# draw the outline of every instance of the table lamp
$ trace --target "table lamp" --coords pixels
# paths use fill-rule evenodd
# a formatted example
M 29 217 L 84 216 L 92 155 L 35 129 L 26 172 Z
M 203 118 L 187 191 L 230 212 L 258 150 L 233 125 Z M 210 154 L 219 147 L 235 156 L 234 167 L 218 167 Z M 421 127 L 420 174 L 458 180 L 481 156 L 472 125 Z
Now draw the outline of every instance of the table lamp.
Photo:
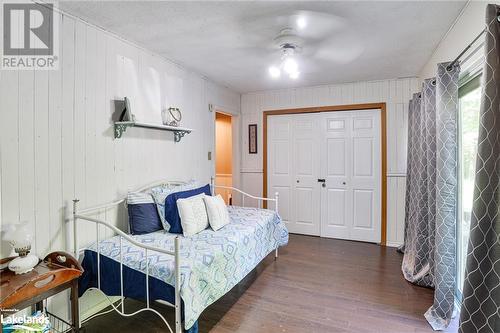
M 33 238 L 32 229 L 28 227 L 27 221 L 13 226 L 14 227 L 5 233 L 4 239 L 10 243 L 14 250 L 20 256 L 10 261 L 8 265 L 9 269 L 17 274 L 22 274 L 30 272 L 38 263 L 39 259 L 36 255 L 30 254 L 31 245 Z

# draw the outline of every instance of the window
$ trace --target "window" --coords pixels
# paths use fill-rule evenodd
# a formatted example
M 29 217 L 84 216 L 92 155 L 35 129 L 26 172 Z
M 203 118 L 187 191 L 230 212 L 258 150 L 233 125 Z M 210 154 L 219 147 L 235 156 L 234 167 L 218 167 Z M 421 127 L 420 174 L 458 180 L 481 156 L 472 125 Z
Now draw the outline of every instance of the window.
M 461 85 L 459 92 L 459 158 L 458 162 L 459 166 L 459 201 L 457 231 L 457 295 L 460 300 L 461 298 L 465 271 L 470 222 L 473 202 L 474 184 L 479 123 L 479 114 L 481 95 L 480 75 L 476 75 L 474 78 Z

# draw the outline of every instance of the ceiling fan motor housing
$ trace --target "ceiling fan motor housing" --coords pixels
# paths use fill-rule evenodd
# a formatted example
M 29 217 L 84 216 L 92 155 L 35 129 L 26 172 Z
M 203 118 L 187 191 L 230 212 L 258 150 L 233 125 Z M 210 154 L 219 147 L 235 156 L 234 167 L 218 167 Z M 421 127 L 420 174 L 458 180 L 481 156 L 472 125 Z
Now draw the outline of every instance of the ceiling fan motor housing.
M 302 39 L 296 34 L 294 30 L 290 28 L 287 28 L 282 30 L 278 36 L 274 39 L 275 43 L 278 48 L 282 49 L 285 54 L 292 54 L 300 51 L 301 49 Z

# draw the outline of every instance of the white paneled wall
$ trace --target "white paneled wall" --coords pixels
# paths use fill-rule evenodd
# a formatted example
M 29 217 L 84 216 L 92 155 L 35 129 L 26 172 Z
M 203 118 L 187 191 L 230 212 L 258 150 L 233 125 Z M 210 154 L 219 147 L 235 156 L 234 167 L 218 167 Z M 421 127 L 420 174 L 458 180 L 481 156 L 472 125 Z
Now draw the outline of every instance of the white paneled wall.
M 117 37 L 64 14 L 56 14 L 60 28 L 60 68 L 55 71 L 0 71 L 0 208 L 2 225 L 27 220 L 36 234 L 32 251 L 42 257 L 52 250 L 71 249 L 71 242 L 68 237 L 70 226 L 67 222 L 73 197 L 79 199 L 81 208 L 115 200 L 125 195 L 126 191 L 160 179 L 189 179 L 194 178 L 208 182 L 214 173 L 214 162 L 207 159 L 207 152 L 214 150 L 214 115 L 207 110 L 210 103 L 239 114 L 240 95 Z M 115 109 L 113 102 L 126 96 L 131 99 L 133 112 L 143 119 L 161 122 L 160 109 L 173 105 L 179 106 L 183 113 L 182 125 L 193 128 L 193 133 L 185 136 L 180 143 L 173 143 L 173 133 L 135 128 L 128 129 L 121 139 L 114 140 L 111 116 Z M 93 234 L 94 230 L 82 227 L 79 232 L 83 240 Z M 9 254 L 9 247 L 2 243 L 1 258 Z M 110 212 L 106 217 L 111 220 L 116 219 L 116 212 Z
M 257 195 L 262 194 L 262 129 L 263 111 L 269 110 L 320 106 L 387 102 L 387 134 L 388 178 L 388 245 L 396 245 L 403 242 L 404 206 L 406 163 L 407 114 L 408 102 L 412 94 L 418 90 L 418 78 L 404 78 L 399 79 L 329 85 L 258 92 L 245 94 L 241 96 L 242 129 L 241 183 L 245 191 Z M 251 122 L 258 124 L 258 154 L 248 154 L 248 126 Z

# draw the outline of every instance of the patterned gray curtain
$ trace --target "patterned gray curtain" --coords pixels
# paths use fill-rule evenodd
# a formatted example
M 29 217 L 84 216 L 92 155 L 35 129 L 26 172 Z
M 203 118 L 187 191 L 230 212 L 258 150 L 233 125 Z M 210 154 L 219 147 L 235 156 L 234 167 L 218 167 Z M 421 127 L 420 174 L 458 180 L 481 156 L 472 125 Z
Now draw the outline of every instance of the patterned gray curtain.
M 466 275 L 463 290 L 463 300 L 461 310 L 459 331 L 463 333 L 477 332 L 484 333 L 500 333 L 500 59 L 500 25 L 498 17 L 500 13 L 500 7 L 496 5 L 488 5 L 486 15 L 485 62 L 483 72 L 483 85 L 480 114 L 480 124 L 476 165 L 475 188 L 467 256 Z
M 435 122 L 436 117 L 435 90 L 435 83 L 432 79 L 424 80 L 422 94 L 414 94 L 409 106 L 408 139 L 408 159 L 407 164 L 408 170 L 406 203 L 405 246 L 402 268 L 404 276 L 407 280 L 420 286 L 433 287 L 433 270 L 435 214 L 435 174 L 436 139 Z
M 457 203 L 458 193 L 457 188 L 458 180 L 457 165 L 458 167 L 457 155 L 458 110 L 459 66 L 448 70 L 448 63 L 438 65 L 438 74 L 436 78 L 436 148 L 437 152 L 436 167 L 436 205 L 435 228 L 434 269 L 434 302 L 430 309 L 424 315 L 434 330 L 444 330 L 451 321 L 454 309 L 454 302 L 456 274 L 456 237 Z
M 454 298 L 456 271 L 455 252 L 456 241 L 455 236 L 457 200 L 457 149 L 458 81 L 459 67 L 447 69 L 448 63 L 438 65 L 437 79 L 429 79 L 424 81 L 421 95 L 416 94 L 410 102 L 409 117 L 408 160 L 404 256 L 402 266 L 403 275 L 409 281 L 417 285 L 435 288 L 434 304 L 424 315 L 434 330 L 441 330 L 447 327 L 451 320 L 454 308 Z

